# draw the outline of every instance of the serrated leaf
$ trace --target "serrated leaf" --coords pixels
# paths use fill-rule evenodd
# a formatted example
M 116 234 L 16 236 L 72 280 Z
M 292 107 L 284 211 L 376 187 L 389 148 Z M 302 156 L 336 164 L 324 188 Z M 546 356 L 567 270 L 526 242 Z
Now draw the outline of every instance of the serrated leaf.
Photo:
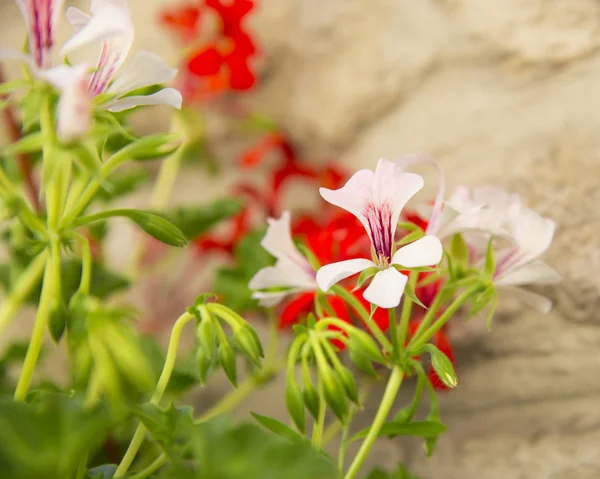
M 109 218 L 114 217 L 124 217 L 130 219 L 149 235 L 166 244 L 177 247 L 182 247 L 187 245 L 188 241 L 181 231 L 167 219 L 155 213 L 141 210 L 131 209 L 116 209 L 101 212 L 79 218 L 75 223 L 76 227 L 99 221 L 104 221 Z

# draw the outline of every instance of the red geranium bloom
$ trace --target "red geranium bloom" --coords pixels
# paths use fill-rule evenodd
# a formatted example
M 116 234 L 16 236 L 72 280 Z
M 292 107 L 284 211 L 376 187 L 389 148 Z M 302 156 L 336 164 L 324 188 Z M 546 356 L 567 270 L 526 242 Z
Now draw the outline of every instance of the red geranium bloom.
M 220 18 L 221 28 L 218 36 L 214 41 L 194 52 L 187 61 L 187 69 L 192 75 L 207 80 L 206 87 L 209 93 L 216 93 L 227 88 L 232 90 L 241 91 L 251 89 L 256 82 L 256 76 L 248 63 L 257 51 L 251 36 L 243 29 L 242 20 L 254 8 L 254 3 L 249 0 L 236 0 L 230 5 L 224 5 L 218 0 L 206 0 L 205 5 L 213 9 Z
M 183 42 L 188 42 L 193 40 L 198 36 L 199 32 L 198 30 L 200 17 L 200 9 L 198 4 L 185 4 L 162 12 L 160 16 L 161 23 L 173 30 L 177 34 L 178 34 Z

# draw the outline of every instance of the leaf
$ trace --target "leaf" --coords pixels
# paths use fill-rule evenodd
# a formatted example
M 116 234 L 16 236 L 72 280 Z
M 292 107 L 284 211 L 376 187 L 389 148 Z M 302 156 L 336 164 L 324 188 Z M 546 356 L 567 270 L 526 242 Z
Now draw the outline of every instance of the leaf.
M 81 398 L 48 392 L 40 391 L 31 397 L 31 403 L 14 402 L 12 397 L 1 397 L 0 402 L 0 459 L 3 477 L 14 479 L 32 479 L 73 477 L 82 457 L 87 454 L 92 457 L 102 444 L 111 422 L 107 409 L 100 405 L 93 409 L 84 407 Z
M 97 196 L 101 201 L 108 202 L 120 197 L 124 196 L 136 190 L 137 187 L 146 182 L 149 177 L 147 170 L 140 168 L 131 169 L 123 173 L 116 175 L 112 175 L 102 183 L 102 188 L 98 191 Z
M 37 152 L 42 150 L 44 143 L 45 139 L 43 133 L 38 131 L 23 137 L 9 146 L 4 148 L 2 153 L 5 155 L 10 155 L 28 153 Z
M 273 418 L 266 416 L 261 415 L 254 412 L 250 412 L 253 417 L 263 426 L 267 429 L 280 436 L 292 442 L 297 442 L 301 443 L 306 442 L 306 438 L 301 435 L 286 425 L 280 422 Z
M 379 436 L 396 436 L 401 435 L 405 436 L 432 437 L 438 436 L 447 430 L 447 426 L 438 421 L 420 421 L 409 423 L 405 423 L 393 421 L 384 423 L 378 435 Z M 366 437 L 369 432 L 370 428 L 367 428 L 355 434 L 350 440 L 353 441 Z
M 98 466 L 88 470 L 89 479 L 112 479 L 117 469 L 117 465 L 113 464 L 107 464 Z
M 25 88 L 31 85 L 31 83 L 29 80 L 21 79 L 17 79 L 13 80 L 7 81 L 0 84 L 0 95 L 5 95 L 13 92 L 18 89 Z
M 181 146 L 181 135 L 177 133 L 158 133 L 160 134 L 151 135 L 137 139 L 119 151 L 118 154 L 130 159 L 138 161 L 143 161 L 152 160 L 173 154 Z
M 467 245 L 461 233 L 455 233 L 451 239 L 450 252 L 454 261 L 454 264 L 464 268 L 468 265 L 469 254 L 469 250 Z
M 211 229 L 220 222 L 240 212 L 242 204 L 239 200 L 233 199 L 225 198 L 216 200 L 207 205 L 199 207 L 187 207 L 179 208 L 171 212 L 167 212 L 165 215 L 173 224 L 179 228 L 186 237 L 190 240 L 194 239 Z
M 187 239 L 179 229 L 168 220 L 157 214 L 146 211 L 133 209 L 116 209 L 114 210 L 109 210 L 87 216 L 81 217 L 76 221 L 75 225 L 80 226 L 99 221 L 103 221 L 112 217 L 126 217 L 134 222 L 149 235 L 166 244 L 177 247 L 182 247 L 187 245 Z

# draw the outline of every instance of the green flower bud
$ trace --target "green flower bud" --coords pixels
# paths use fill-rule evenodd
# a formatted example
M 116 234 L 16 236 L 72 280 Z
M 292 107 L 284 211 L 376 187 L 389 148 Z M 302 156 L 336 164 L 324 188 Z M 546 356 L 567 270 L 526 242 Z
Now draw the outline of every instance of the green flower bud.
M 348 398 L 353 402 L 358 405 L 360 401 L 359 400 L 358 390 L 355 379 L 352 374 L 348 369 L 344 368 L 337 368 L 336 371 L 343 386 L 346 391 Z
M 257 367 L 261 367 L 261 359 L 264 355 L 260 341 L 253 327 L 246 323 L 234 332 L 234 338 L 239 348 Z
M 341 422 L 345 422 L 348 416 L 349 408 L 348 400 L 346 391 L 339 378 L 330 369 L 327 372 L 319 371 L 323 385 L 325 398 L 328 405 Z
M 370 360 L 385 365 L 386 361 L 374 339 L 370 335 L 363 331 L 356 328 L 349 329 L 349 349 L 352 350 L 359 351 Z
M 201 386 L 205 386 L 208 374 L 208 373 L 212 364 L 211 358 L 207 356 L 203 349 L 198 349 L 196 356 L 196 362 L 197 370 Z
M 204 317 L 198 324 L 196 328 L 196 333 L 199 344 L 204 353 L 209 359 L 213 357 L 215 349 L 215 339 L 214 328 L 210 319 Z
M 285 395 L 286 405 L 291 418 L 300 432 L 304 433 L 306 426 L 304 404 L 301 392 L 297 384 L 288 380 L 286 386 Z
M 312 416 L 316 419 L 318 418 L 320 409 L 320 399 L 318 393 L 316 389 L 311 382 L 307 382 L 309 383 L 305 383 L 305 387 L 302 393 L 304 403 L 306 407 Z
M 60 298 L 54 298 L 50 307 L 48 322 L 48 326 L 51 338 L 57 344 L 58 344 L 66 328 L 68 313 L 65 305 Z
M 431 344 L 427 345 L 427 349 L 430 353 L 432 366 L 442 382 L 446 387 L 453 388 L 457 386 L 457 377 L 451 361 L 445 354 L 436 347 Z
M 226 375 L 232 384 L 237 388 L 237 374 L 236 359 L 232 348 L 228 342 L 220 342 L 218 350 L 218 354 L 219 362 Z
M 354 348 L 349 348 L 349 353 L 351 361 L 360 369 L 364 372 L 372 376 L 377 376 L 377 375 L 370 360 L 360 349 Z

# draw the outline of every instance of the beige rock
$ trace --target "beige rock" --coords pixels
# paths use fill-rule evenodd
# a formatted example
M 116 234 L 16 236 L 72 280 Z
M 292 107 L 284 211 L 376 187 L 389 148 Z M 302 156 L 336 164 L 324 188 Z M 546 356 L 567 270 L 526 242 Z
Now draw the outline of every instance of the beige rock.
M 515 55 L 522 60 L 529 62 L 563 62 L 575 59 L 594 51 L 600 43 L 600 4 L 593 0 L 504 0 L 500 2 L 493 0 L 444 0 L 460 17 L 473 34 L 496 45 L 501 50 Z

